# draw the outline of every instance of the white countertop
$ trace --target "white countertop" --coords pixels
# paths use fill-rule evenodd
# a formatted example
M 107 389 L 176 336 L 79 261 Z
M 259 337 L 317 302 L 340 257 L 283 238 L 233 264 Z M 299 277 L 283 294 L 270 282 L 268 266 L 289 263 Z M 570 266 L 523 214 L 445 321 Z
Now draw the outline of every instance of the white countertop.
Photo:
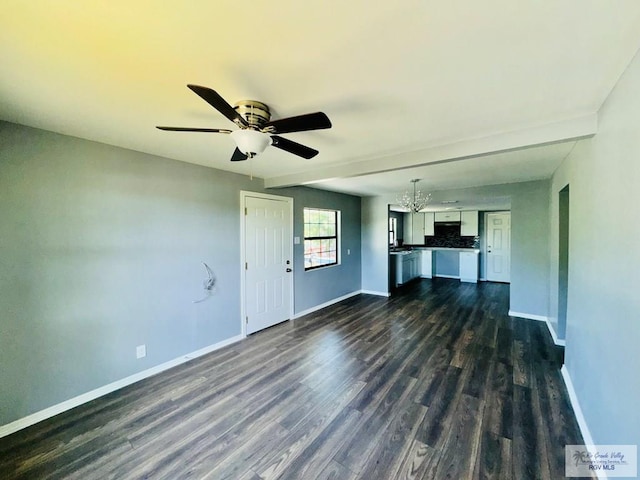
M 392 255 L 405 255 L 416 252 L 421 250 L 438 251 L 465 252 L 469 252 L 479 254 L 481 249 L 467 248 L 460 248 L 438 247 L 412 247 L 412 250 L 394 251 L 388 252 Z
M 439 251 L 446 251 L 465 252 L 480 253 L 480 249 L 468 248 L 459 248 L 439 247 L 417 247 L 417 248 L 426 250 Z

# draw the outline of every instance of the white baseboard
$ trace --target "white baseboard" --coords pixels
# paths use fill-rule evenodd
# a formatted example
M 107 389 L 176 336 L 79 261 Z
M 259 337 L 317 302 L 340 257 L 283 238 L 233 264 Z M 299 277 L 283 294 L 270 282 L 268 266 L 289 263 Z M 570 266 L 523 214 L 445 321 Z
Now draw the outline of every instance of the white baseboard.
M 428 275 L 424 274 L 426 275 L 421 275 L 420 278 L 423 278 L 432 279 L 432 275 Z
M 299 318 L 332 305 L 352 297 L 364 292 L 360 291 L 355 291 L 345 295 L 333 299 L 329 301 L 297 313 L 293 317 L 293 319 Z
M 554 327 L 549 319 L 546 320 L 546 321 L 548 329 L 550 332 L 555 345 L 562 346 L 566 346 L 566 341 L 563 339 L 559 339 L 557 335 Z
M 547 317 L 545 316 L 540 315 L 517 312 L 510 310 L 509 309 L 508 314 L 508 315 L 520 318 L 529 319 L 540 321 L 547 321 Z
M 314 312 L 330 306 L 357 295 L 362 294 L 366 294 L 379 296 L 390 297 L 390 292 L 384 292 L 364 290 L 359 290 L 350 293 L 315 306 L 297 313 L 293 316 L 293 320 L 299 318 Z
M 24 417 L 7 424 L 0 426 L 0 438 L 11 434 L 42 421 L 115 391 L 179 365 L 229 345 L 243 339 L 243 335 L 239 335 L 187 354 L 109 384 L 103 386 L 67 400 Z
M 458 275 L 450 275 L 438 274 L 434 274 L 434 277 L 442 278 L 455 279 L 460 279 L 460 276 Z
M 561 374 L 566 387 L 573 410 L 585 445 L 595 445 L 595 443 L 590 432 L 585 418 L 581 408 L 569 373 L 566 365 L 563 365 L 561 369 Z M 597 471 L 596 472 L 598 479 L 605 480 L 608 478 L 605 472 Z
M 561 369 L 561 374 L 568 392 L 570 401 L 584 441 L 586 445 L 594 445 L 594 442 L 590 432 L 585 418 L 582 411 L 569 373 L 566 365 L 563 365 Z
M 559 339 L 551 323 L 549 318 L 546 316 L 516 312 L 509 310 L 508 315 L 515 317 L 545 322 L 554 342 L 555 345 L 562 346 L 564 347 L 566 345 L 566 341 L 563 339 Z
M 373 291 L 369 290 L 362 290 L 357 293 L 372 295 L 387 297 L 389 297 L 391 296 L 390 292 Z

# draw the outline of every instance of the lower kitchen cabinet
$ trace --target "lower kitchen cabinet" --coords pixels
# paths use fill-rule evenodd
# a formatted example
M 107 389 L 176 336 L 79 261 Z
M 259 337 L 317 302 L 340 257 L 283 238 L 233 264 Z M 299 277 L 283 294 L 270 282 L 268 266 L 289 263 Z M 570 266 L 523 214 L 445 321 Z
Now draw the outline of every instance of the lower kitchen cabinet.
M 478 283 L 478 253 L 472 252 L 459 252 L 459 269 L 460 281 L 463 282 Z
M 421 261 L 420 276 L 423 278 L 432 278 L 433 274 L 433 252 L 430 250 L 422 250 L 421 255 Z
M 420 252 L 418 251 L 403 256 L 402 261 L 402 276 L 401 276 L 403 284 L 408 282 L 416 278 L 420 275 Z
M 395 275 L 392 276 L 394 280 L 394 286 L 398 286 L 406 283 L 420 276 L 421 272 L 421 251 L 412 251 L 414 252 L 392 255 L 393 260 L 392 262 Z
M 441 249 L 421 249 L 408 252 L 391 253 L 390 258 L 390 266 L 391 285 L 395 287 L 405 284 L 418 277 L 427 278 L 439 277 L 459 279 L 463 282 L 478 283 L 479 255 L 478 250 L 462 251 L 455 249 L 443 248 Z

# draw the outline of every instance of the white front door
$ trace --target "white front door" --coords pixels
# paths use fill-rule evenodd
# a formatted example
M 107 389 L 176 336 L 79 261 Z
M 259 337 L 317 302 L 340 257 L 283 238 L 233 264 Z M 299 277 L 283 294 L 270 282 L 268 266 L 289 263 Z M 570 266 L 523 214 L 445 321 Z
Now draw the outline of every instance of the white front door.
M 247 335 L 271 326 L 291 318 L 292 310 L 292 235 L 292 199 L 284 197 L 266 196 L 244 194 L 244 236 L 245 282 L 244 309 Z
M 486 273 L 487 281 L 510 282 L 510 212 L 488 213 L 486 226 L 487 240 Z

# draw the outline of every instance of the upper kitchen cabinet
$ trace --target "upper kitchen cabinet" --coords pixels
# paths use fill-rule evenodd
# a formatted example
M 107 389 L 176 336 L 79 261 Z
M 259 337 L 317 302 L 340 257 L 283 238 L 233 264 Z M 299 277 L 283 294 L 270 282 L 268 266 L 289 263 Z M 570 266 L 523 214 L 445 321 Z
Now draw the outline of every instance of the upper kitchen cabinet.
M 412 239 L 414 245 L 425 245 L 424 232 L 424 228 L 425 224 L 424 213 L 419 212 L 417 213 L 411 213 L 412 219 Z
M 425 214 L 421 212 L 415 213 L 411 213 L 406 213 L 404 219 L 404 230 L 405 238 L 404 240 L 405 244 L 414 245 L 425 245 Z
M 425 212 L 424 215 L 424 235 L 427 236 L 433 236 L 435 235 L 434 228 L 434 223 L 435 217 L 434 212 Z
M 435 212 L 435 222 L 460 222 L 461 220 L 460 211 L 443 211 L 439 212 Z
M 461 214 L 461 236 L 478 236 L 478 211 L 464 211 L 460 212 L 457 212 Z

